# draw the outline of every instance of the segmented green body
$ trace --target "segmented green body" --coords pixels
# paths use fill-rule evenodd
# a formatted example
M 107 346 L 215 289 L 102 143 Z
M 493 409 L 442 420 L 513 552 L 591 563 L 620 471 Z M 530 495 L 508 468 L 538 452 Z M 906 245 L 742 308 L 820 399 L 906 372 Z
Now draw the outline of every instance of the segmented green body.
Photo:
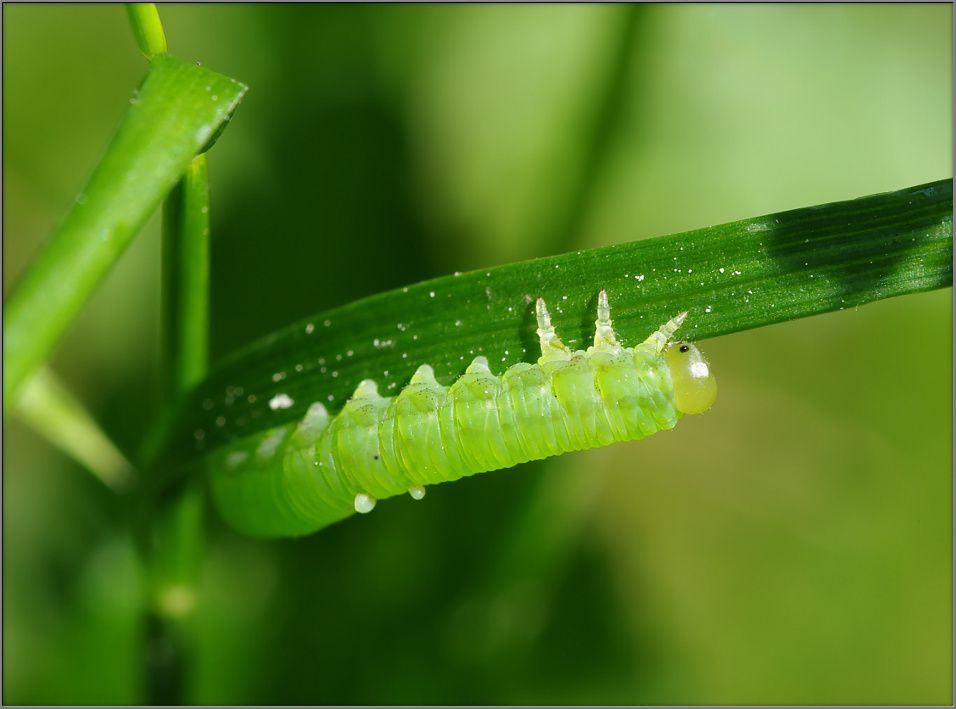
M 438 383 L 430 366 L 422 365 L 397 397 L 381 397 L 373 380 L 364 380 L 338 415 L 332 417 L 320 403 L 313 404 L 301 422 L 281 427 L 214 453 L 212 485 L 215 500 L 224 516 L 241 531 L 258 536 L 292 536 L 310 533 L 359 511 L 368 512 L 378 499 L 408 493 L 420 500 L 426 486 L 567 452 L 639 439 L 674 426 L 683 413 L 677 407 L 667 344 L 686 314 L 672 320 L 635 348 L 623 348 L 614 337 L 605 293 L 600 293 L 595 344 L 586 351 L 569 351 L 555 335 L 543 300 L 538 300 L 538 321 L 542 355 L 537 364 L 519 363 L 496 377 L 484 357 L 476 357 L 464 374 L 448 388 Z

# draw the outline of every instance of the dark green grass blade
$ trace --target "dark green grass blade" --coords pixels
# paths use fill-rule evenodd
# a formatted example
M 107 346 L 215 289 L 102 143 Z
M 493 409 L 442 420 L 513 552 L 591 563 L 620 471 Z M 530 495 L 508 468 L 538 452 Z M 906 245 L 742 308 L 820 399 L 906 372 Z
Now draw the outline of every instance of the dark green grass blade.
M 597 294 L 602 287 L 608 291 L 616 332 L 631 346 L 683 309 L 691 312 L 681 332 L 685 339 L 701 340 L 893 297 L 952 285 L 952 179 L 893 192 L 775 214 L 680 234 L 551 257 L 437 279 L 373 297 L 326 312 L 278 332 L 230 357 L 199 387 L 179 419 L 172 442 L 173 454 L 188 457 L 238 438 L 300 418 L 312 402 L 320 401 L 335 413 L 363 378 L 375 379 L 383 396 L 396 395 L 420 363 L 432 364 L 440 381 L 451 383 L 477 354 L 487 356 L 496 373 L 519 361 L 535 361 L 538 356 L 533 302 L 539 296 L 546 298 L 558 334 L 571 346 L 585 348 L 593 334 Z

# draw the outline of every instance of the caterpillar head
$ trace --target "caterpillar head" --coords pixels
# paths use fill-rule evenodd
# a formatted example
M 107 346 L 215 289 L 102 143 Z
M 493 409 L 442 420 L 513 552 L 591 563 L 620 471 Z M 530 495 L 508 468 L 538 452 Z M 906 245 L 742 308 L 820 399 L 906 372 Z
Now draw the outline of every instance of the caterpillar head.
M 699 349 L 694 344 L 680 341 L 669 343 L 664 350 L 673 383 L 676 408 L 684 414 L 699 414 L 709 409 L 714 403 L 717 393 L 717 384 L 707 361 Z

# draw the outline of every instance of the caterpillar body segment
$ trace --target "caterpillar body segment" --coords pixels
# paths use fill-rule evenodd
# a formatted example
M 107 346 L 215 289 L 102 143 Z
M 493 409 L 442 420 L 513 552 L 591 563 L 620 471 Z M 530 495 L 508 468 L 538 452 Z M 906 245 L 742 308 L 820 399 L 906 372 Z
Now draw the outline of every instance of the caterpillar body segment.
M 687 312 L 672 319 L 634 348 L 622 347 L 613 332 L 606 292 L 600 291 L 594 343 L 588 350 L 570 351 L 556 334 L 543 299 L 537 299 L 536 314 L 542 355 L 536 364 L 518 363 L 496 377 L 484 357 L 477 357 L 450 387 L 439 385 L 430 366 L 423 364 L 396 398 L 381 397 L 373 380 L 363 380 L 339 414 L 332 418 L 321 404 L 314 403 L 300 423 L 286 425 L 216 451 L 211 483 L 215 501 L 226 519 L 242 531 L 260 537 L 305 535 L 357 512 L 370 512 L 377 500 L 406 493 L 420 500 L 427 486 L 572 451 L 641 439 L 658 431 L 672 428 L 684 413 L 699 413 L 710 407 L 716 396 L 716 382 L 702 353 L 691 343 L 672 341 Z

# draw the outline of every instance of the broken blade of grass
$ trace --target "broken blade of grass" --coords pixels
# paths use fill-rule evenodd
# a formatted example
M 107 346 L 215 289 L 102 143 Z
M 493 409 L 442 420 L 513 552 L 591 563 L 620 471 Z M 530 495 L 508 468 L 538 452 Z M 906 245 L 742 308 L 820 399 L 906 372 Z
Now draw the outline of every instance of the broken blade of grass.
M 56 447 L 78 462 L 107 486 L 116 492 L 127 492 L 132 488 L 135 478 L 133 467 L 102 430 L 87 410 L 71 393 L 52 371 L 43 366 L 24 390 L 17 411 L 19 417 Z
M 78 194 L 71 210 L 44 246 L 4 302 L 3 347 L 3 413 L 9 412 L 23 383 L 48 358 L 71 323 L 144 224 L 196 156 L 206 148 L 236 106 L 247 87 L 233 79 L 167 54 L 161 54 L 152 61 L 145 80 L 131 100 L 132 105 L 86 187 Z

